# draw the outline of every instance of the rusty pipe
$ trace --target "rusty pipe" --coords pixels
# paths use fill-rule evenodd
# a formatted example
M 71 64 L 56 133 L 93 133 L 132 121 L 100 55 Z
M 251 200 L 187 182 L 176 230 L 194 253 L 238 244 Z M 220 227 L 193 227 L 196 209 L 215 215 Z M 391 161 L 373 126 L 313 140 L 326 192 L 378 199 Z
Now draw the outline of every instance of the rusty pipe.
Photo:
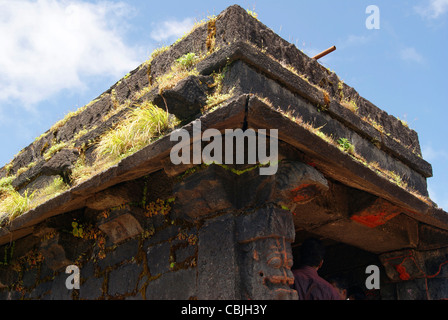
M 317 60 L 336 50 L 336 46 L 333 46 L 329 48 L 313 57 L 313 59 Z

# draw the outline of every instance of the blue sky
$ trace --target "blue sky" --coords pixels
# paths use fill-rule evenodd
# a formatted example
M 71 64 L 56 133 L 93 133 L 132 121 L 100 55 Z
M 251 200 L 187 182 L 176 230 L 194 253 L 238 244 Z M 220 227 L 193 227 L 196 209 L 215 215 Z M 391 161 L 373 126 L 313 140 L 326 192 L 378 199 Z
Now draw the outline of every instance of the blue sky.
M 236 4 L 256 12 L 260 20 L 278 34 L 311 56 L 333 45 L 337 46 L 337 51 L 322 59 L 321 63 L 338 74 L 343 81 L 353 87 L 364 97 L 385 111 L 407 122 L 411 128 L 418 132 L 424 159 L 433 165 L 434 177 L 428 179 L 428 188 L 432 199 L 441 207 L 448 210 L 448 118 L 447 92 L 448 52 L 448 0 L 406 0 L 394 1 L 372 0 L 339 0 L 263 1 L 259 0 L 231 1 L 161 1 L 0 0 L 0 139 L 1 143 L 0 167 L 9 162 L 16 154 L 68 113 L 88 103 L 145 60 L 155 48 L 172 43 L 197 21 L 220 12 L 230 5 Z M 377 5 L 380 15 L 380 29 L 367 29 L 365 23 L 369 15 L 365 12 L 368 5 Z

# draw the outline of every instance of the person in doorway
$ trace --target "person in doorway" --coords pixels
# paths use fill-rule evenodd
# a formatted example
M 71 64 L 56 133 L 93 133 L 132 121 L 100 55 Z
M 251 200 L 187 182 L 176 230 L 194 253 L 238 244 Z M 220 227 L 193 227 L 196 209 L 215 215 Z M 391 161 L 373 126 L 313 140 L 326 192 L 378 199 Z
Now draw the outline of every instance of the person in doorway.
M 335 276 L 328 279 L 328 281 L 329 283 L 333 285 L 333 286 L 338 292 L 340 296 L 341 300 L 348 300 L 347 292 L 348 284 L 347 286 L 347 281 L 343 278 L 339 276 Z
M 352 286 L 354 287 L 350 287 L 347 292 L 348 300 L 366 300 L 366 295 L 365 293 L 360 286 Z
M 304 241 L 300 249 L 300 266 L 298 269 L 292 270 L 294 277 L 294 283 L 292 286 L 298 293 L 299 300 L 342 300 L 337 290 L 327 281 L 318 275 L 318 270 L 322 267 L 325 253 L 325 248 L 319 240 L 314 238 L 310 238 Z

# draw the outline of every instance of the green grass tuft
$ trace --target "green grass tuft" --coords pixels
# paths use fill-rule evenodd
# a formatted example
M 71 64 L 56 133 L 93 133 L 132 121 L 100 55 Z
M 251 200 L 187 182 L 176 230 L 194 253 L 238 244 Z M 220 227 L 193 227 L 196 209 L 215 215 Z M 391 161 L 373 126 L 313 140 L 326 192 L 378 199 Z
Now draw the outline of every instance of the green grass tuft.
M 171 118 L 168 113 L 149 102 L 144 102 L 138 107 L 132 110 L 129 116 L 115 128 L 110 130 L 104 135 L 101 138 L 96 149 L 96 153 L 98 157 L 106 157 L 120 159 L 133 153 L 150 144 L 154 138 L 159 136 L 163 133 L 172 128 L 177 124 L 177 120 Z
M 51 148 L 46 151 L 43 156 L 46 161 L 50 160 L 54 154 L 58 152 L 67 146 L 67 143 L 65 142 L 61 142 L 51 146 Z

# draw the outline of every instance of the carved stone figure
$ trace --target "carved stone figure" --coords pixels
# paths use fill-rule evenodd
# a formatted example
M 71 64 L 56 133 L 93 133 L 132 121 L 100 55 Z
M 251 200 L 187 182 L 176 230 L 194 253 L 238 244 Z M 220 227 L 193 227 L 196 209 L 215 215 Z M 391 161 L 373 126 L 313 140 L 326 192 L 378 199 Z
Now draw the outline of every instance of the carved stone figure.
M 297 292 L 289 288 L 294 280 L 291 270 L 293 261 L 291 250 L 291 243 L 294 239 L 294 228 L 291 213 L 287 211 L 272 207 L 266 207 L 258 210 L 254 213 L 240 217 L 237 223 L 237 229 L 238 241 L 240 245 L 241 261 L 241 266 L 240 273 L 243 299 L 297 299 Z

